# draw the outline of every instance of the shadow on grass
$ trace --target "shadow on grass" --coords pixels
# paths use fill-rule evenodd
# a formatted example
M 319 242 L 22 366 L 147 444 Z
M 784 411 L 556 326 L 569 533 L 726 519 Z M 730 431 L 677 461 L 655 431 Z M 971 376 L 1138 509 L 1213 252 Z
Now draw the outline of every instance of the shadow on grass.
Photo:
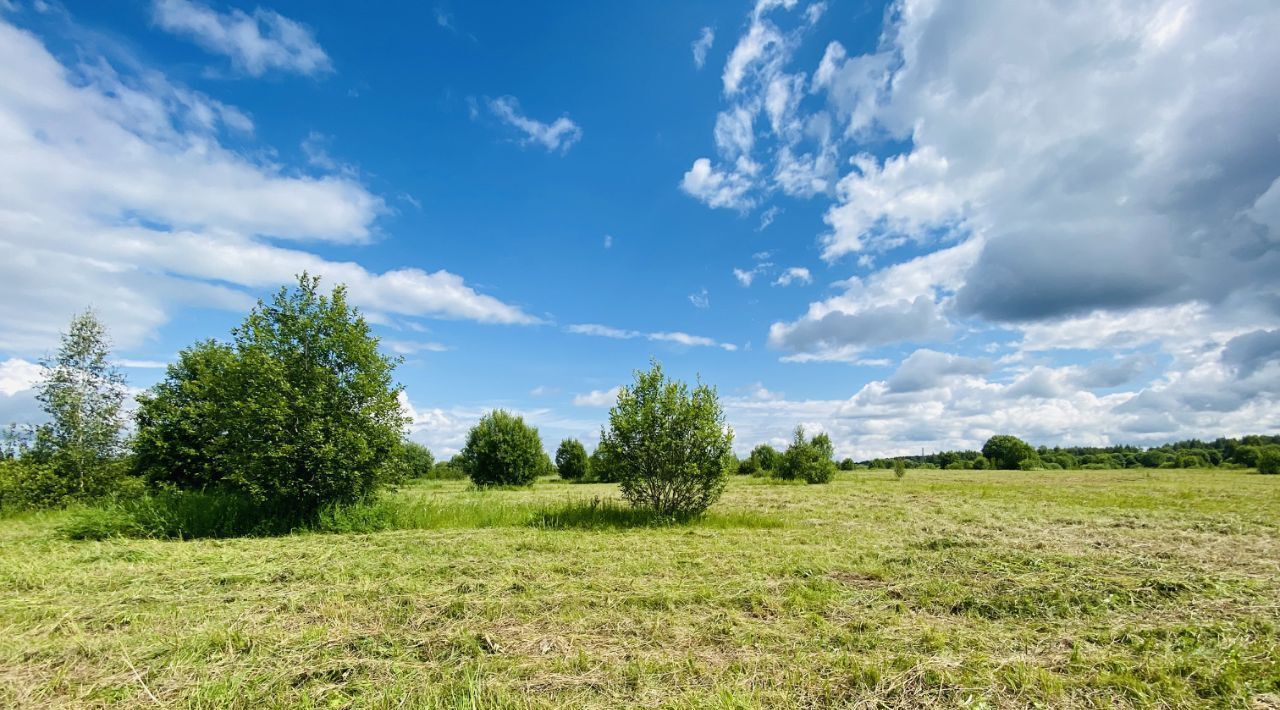
M 335 533 L 358 534 L 397 530 L 477 529 L 500 527 L 524 527 L 545 530 L 619 530 L 681 526 L 716 528 L 776 528 L 784 526 L 778 519 L 757 513 L 712 511 L 700 516 L 676 519 L 609 499 L 570 500 L 557 504 L 505 501 L 489 495 L 480 500 L 411 499 L 388 497 L 349 506 L 328 508 L 305 520 L 282 510 L 269 510 L 231 494 L 202 492 L 161 492 L 74 510 L 59 531 L 74 540 L 100 540 L 114 538 L 184 539 L 274 536 L 295 533 Z

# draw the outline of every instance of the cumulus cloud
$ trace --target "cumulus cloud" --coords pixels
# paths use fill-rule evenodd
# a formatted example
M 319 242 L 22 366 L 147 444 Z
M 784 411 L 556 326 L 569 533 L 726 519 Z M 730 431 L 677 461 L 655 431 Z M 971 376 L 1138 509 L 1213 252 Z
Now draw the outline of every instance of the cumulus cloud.
M 188 37 L 207 51 L 229 57 L 236 68 L 256 77 L 271 71 L 315 75 L 331 71 L 331 64 L 328 56 L 316 41 L 310 29 L 269 9 L 257 8 L 250 14 L 236 8 L 224 14 L 194 0 L 154 0 L 152 8 L 153 22 L 166 31 Z
M 697 308 L 702 309 L 710 308 L 710 303 L 709 294 L 706 288 L 702 288 L 698 293 L 690 294 L 688 298 L 692 305 Z
M 953 377 L 971 375 L 984 375 L 992 369 L 992 365 L 989 361 L 979 358 L 972 358 L 921 348 L 905 359 L 887 382 L 888 391 L 892 393 L 905 393 L 922 391 L 940 386 Z
M 223 145 L 228 131 L 239 135 L 253 126 L 241 112 L 171 82 L 154 70 L 117 71 L 105 58 L 88 56 L 83 64 L 64 66 L 30 33 L 0 21 L 0 153 L 0 251 L 13 256 L 0 262 L 0 277 L 9 288 L 0 305 L 0 350 L 30 354 L 48 349 L 71 314 L 93 304 L 121 347 L 136 346 L 184 306 L 241 310 L 252 305 L 254 295 L 288 282 L 302 270 L 348 285 L 353 302 L 375 317 L 386 314 L 467 319 L 495 323 L 538 323 L 538 319 L 511 305 L 477 291 L 454 273 L 407 267 L 375 273 L 352 261 L 330 261 L 302 248 L 280 245 L 316 242 L 363 244 L 375 237 L 378 217 L 386 211 L 384 201 L 348 175 L 300 176 L 275 163 L 262 163 Z
M 756 202 L 747 195 L 752 187 L 751 179 L 745 172 L 716 170 L 712 166 L 709 158 L 698 158 L 684 175 L 681 182 L 681 187 L 684 192 L 701 200 L 712 207 L 722 207 L 743 210 L 750 209 Z
M 528 117 L 520 113 L 519 103 L 514 97 L 504 96 L 489 101 L 489 108 L 500 120 L 522 132 L 525 136 L 521 143 L 542 145 L 548 152 L 567 152 L 582 136 L 582 130 L 578 125 L 566 116 L 561 116 L 549 124 Z
M 620 385 L 606 390 L 593 390 L 587 393 L 575 395 L 572 401 L 574 406 L 593 407 L 609 407 L 616 403 L 617 397 L 621 389 Z
M 1233 338 L 1226 344 L 1221 357 L 1223 363 L 1243 378 L 1255 373 L 1269 363 L 1280 362 L 1280 330 L 1258 330 Z

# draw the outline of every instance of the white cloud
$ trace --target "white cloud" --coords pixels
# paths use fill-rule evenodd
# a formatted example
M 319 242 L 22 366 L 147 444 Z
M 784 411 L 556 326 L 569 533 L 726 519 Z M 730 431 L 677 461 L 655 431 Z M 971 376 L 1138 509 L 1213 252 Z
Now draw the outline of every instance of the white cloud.
M 752 180 L 748 174 L 736 170 L 728 172 L 713 169 L 709 158 L 700 158 L 695 160 L 690 170 L 685 173 L 682 179 L 681 188 L 688 194 L 704 202 L 712 207 L 721 207 L 742 210 L 748 209 L 756 203 L 746 195 L 752 189 Z
M 565 115 L 548 124 L 530 118 L 521 114 L 518 101 L 514 97 L 505 96 L 489 101 L 490 110 L 505 123 L 516 128 L 525 134 L 524 144 L 535 143 L 540 145 L 550 152 L 560 151 L 567 152 L 582 136 L 582 129 Z
M 332 70 L 330 60 L 307 27 L 268 9 L 256 8 L 251 15 L 236 8 L 224 14 L 194 0 L 154 0 L 152 8 L 154 24 L 170 32 L 186 36 L 208 51 L 229 57 L 237 68 L 256 77 L 273 70 L 307 75 L 318 75 Z
M 761 213 L 759 226 L 758 226 L 756 231 L 763 231 L 769 227 L 783 210 L 777 206 L 772 206 Z
M 625 330 L 597 324 L 573 324 L 565 327 L 565 331 L 570 333 L 615 339 L 643 339 L 659 342 L 667 342 L 690 347 L 717 347 L 729 351 L 735 351 L 739 348 L 733 343 L 721 343 L 711 338 L 693 335 L 679 331 L 659 332 L 651 332 L 647 333 L 633 330 Z
M 0 251 L 13 256 L 0 262 L 0 277 L 10 289 L 0 304 L 0 350 L 31 354 L 49 348 L 70 315 L 93 304 L 121 346 L 136 345 L 167 321 L 171 312 L 186 305 L 241 310 L 252 305 L 254 295 L 288 282 L 302 270 L 348 285 L 353 302 L 369 313 L 468 319 L 496 323 L 538 323 L 520 308 L 476 291 L 454 273 L 405 267 L 376 274 L 351 261 L 330 261 L 305 250 L 280 246 L 279 240 L 364 244 L 374 237 L 377 217 L 387 210 L 382 200 L 349 176 L 298 177 L 284 166 L 259 162 L 222 145 L 224 132 L 243 132 L 247 119 L 239 112 L 144 69 L 121 75 L 104 58 L 87 55 L 83 65 L 61 65 L 34 35 L 0 21 L 0 190 Z
M 713 28 L 709 27 L 703 27 L 698 38 L 691 45 L 691 49 L 695 66 L 700 69 L 704 66 L 707 53 L 713 44 L 715 37 Z
M 789 286 L 794 283 L 807 284 L 812 283 L 812 277 L 809 270 L 803 267 L 789 267 L 781 273 L 777 279 L 773 282 L 773 286 L 780 286 L 784 287 Z
M 621 389 L 620 385 L 606 390 L 593 390 L 588 393 L 575 395 L 572 401 L 574 406 L 593 407 L 609 407 L 616 403 L 617 397 Z
M 843 294 L 812 304 L 802 317 L 790 323 L 776 322 L 770 327 L 770 346 L 796 351 L 790 361 L 830 360 L 849 361 L 860 359 L 863 349 L 903 340 L 918 342 L 946 340 L 953 329 L 944 313 L 981 249 L 981 240 L 972 238 L 964 243 L 882 269 L 863 279 L 855 277 L 843 283 L 845 290 Z
M 43 378 L 43 368 L 37 363 L 17 358 L 10 358 L 0 363 L 0 395 L 12 396 L 20 392 L 31 389 Z
M 702 288 L 698 293 L 688 295 L 689 300 L 694 307 L 701 309 L 706 309 L 710 307 L 709 295 L 706 288 Z
M 610 249 L 613 245 L 614 239 L 612 235 L 606 234 L 603 240 L 603 245 L 605 249 Z
M 398 355 L 410 355 L 425 352 L 446 352 L 450 350 L 449 346 L 436 342 L 410 341 L 395 339 L 382 338 L 380 342 L 383 347 Z

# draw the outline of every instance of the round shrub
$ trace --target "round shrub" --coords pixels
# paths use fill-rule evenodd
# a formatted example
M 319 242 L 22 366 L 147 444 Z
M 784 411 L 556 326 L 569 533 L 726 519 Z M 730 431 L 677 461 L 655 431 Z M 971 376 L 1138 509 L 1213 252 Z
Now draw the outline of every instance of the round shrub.
M 780 459 L 780 453 L 772 447 L 767 444 L 760 444 L 755 447 L 750 454 L 749 458 L 755 462 L 757 473 L 769 473 L 773 472 L 777 469 Z
M 658 363 L 654 362 L 649 371 L 636 371 L 634 384 L 621 390 L 616 404 L 609 412 L 609 429 L 602 432 L 598 451 L 618 475 L 622 496 L 635 507 L 647 509 L 665 518 L 681 519 L 702 514 L 718 499 L 725 485 L 725 461 L 732 444 L 732 430 L 727 428 L 715 389 L 699 383 L 691 392 L 685 383 L 667 379 Z
M 541 474 L 548 472 L 549 464 L 537 429 L 525 424 L 522 417 L 511 414 L 503 410 L 495 410 L 483 417 L 468 433 L 466 443 L 458 457 L 462 468 L 476 486 L 494 486 L 505 485 L 518 486 L 529 485 Z
M 1276 474 L 1280 474 L 1280 447 L 1272 446 L 1261 449 L 1257 457 L 1257 468 L 1259 473 L 1271 475 Z
M 789 480 L 802 480 L 814 484 L 828 483 L 835 475 L 836 464 L 831 460 L 832 446 L 829 436 L 823 433 L 806 441 L 804 427 L 797 427 L 792 443 L 782 455 L 777 472 L 778 477 Z
M 589 459 L 584 447 L 577 439 L 567 438 L 562 441 L 557 450 L 555 461 L 557 470 L 561 478 L 570 481 L 578 481 L 585 480 L 589 473 Z
M 1032 459 L 1036 457 L 1036 452 L 1029 444 L 1016 437 L 1008 435 L 997 435 L 989 438 L 982 448 L 982 455 L 990 461 L 992 468 L 1008 470 L 1018 470 L 1022 462 L 1027 459 Z
M 756 475 L 761 471 L 758 462 L 754 458 L 749 456 L 739 462 L 736 471 L 738 475 Z
M 435 464 L 433 455 L 427 446 L 407 440 L 403 445 L 400 457 L 405 478 L 418 479 L 430 477 Z

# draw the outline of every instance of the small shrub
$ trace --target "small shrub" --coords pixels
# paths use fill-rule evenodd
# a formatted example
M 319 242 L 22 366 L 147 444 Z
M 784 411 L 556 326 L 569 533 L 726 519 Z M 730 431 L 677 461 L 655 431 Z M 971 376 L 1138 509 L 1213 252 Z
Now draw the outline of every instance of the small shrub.
M 431 472 L 427 477 L 428 480 L 459 480 L 467 478 L 466 473 L 458 460 L 454 459 L 438 462 L 434 465 Z
M 806 441 L 803 427 L 797 427 L 791 444 L 783 454 L 777 471 L 778 477 L 787 480 L 803 480 L 808 483 L 819 484 L 831 482 L 837 466 L 831 459 L 832 447 L 829 435 L 822 433 Z
M 845 458 L 840 462 L 839 466 L 839 470 L 844 471 L 852 471 L 856 469 L 856 465 L 854 461 L 850 458 Z
M 760 444 L 755 447 L 748 457 L 755 462 L 758 474 L 766 475 L 776 470 L 779 464 L 781 455 L 777 450 L 767 444 Z
M 1280 447 L 1274 446 L 1262 448 L 1257 457 L 1257 469 L 1259 473 L 1271 475 L 1280 474 Z
M 429 449 L 425 446 L 415 442 L 405 441 L 400 456 L 404 477 L 411 479 L 421 479 L 428 478 L 434 469 L 435 464 L 434 457 Z
M 740 461 L 736 470 L 736 473 L 740 475 L 758 475 L 760 471 L 759 463 L 751 456 Z
M 590 481 L 602 483 L 616 483 L 620 481 L 620 473 L 619 468 L 611 458 L 608 451 L 598 446 L 589 458 L 588 468 Z
M 906 474 L 906 465 L 902 458 L 895 458 L 893 466 L 893 472 L 896 479 L 900 480 L 904 478 Z
M 1018 462 L 1017 470 L 1028 471 L 1043 470 L 1043 464 L 1037 457 L 1028 457 Z
M 522 418 L 502 410 L 496 410 L 484 416 L 469 432 L 466 443 L 459 457 L 462 468 L 476 486 L 522 486 L 531 484 L 538 476 L 548 472 L 551 467 L 542 445 L 537 429 L 526 424 Z
M 556 453 L 555 461 L 557 470 L 561 478 L 570 481 L 586 480 L 589 476 L 589 458 L 581 442 L 575 439 L 567 438 L 562 441 Z
M 733 434 L 727 426 L 715 389 L 699 383 L 691 392 L 686 384 L 667 378 L 656 360 L 649 371 L 636 371 L 634 384 L 621 390 L 616 405 L 609 411 L 609 428 L 602 432 L 600 445 L 597 450 L 617 473 L 623 497 L 634 506 L 648 509 L 660 516 L 678 519 L 699 516 L 718 499 L 725 485 L 725 458 L 731 450 Z

